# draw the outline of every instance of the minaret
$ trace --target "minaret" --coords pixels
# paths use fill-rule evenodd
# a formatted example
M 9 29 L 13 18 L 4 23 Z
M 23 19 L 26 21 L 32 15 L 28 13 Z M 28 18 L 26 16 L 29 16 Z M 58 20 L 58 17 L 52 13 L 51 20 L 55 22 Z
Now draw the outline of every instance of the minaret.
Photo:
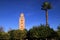
M 19 30 L 24 30 L 25 28 L 25 21 L 24 14 L 22 13 L 20 14 L 19 23 Z

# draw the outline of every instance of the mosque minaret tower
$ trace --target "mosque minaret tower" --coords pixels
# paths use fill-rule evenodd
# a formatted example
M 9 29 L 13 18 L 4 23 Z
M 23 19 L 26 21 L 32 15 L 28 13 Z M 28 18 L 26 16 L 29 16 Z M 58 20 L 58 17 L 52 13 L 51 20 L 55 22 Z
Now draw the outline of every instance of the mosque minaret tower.
M 24 13 L 22 13 L 20 14 L 19 23 L 19 30 L 24 30 L 25 28 L 25 22 Z

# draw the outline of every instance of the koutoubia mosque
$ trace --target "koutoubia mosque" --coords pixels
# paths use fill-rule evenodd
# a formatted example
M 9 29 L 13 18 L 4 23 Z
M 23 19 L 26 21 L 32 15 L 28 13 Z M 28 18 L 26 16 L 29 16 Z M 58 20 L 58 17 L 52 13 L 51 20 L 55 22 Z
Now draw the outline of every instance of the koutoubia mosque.
M 25 22 L 24 13 L 21 13 L 19 19 L 19 30 L 24 30 L 25 28 Z

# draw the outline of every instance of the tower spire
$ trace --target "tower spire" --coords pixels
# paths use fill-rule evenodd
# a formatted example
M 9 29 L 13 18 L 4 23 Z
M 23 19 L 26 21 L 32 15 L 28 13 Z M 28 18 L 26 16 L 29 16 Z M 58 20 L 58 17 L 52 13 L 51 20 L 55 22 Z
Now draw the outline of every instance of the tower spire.
M 25 28 L 25 22 L 24 13 L 22 13 L 20 14 L 19 23 L 19 30 L 24 30 Z

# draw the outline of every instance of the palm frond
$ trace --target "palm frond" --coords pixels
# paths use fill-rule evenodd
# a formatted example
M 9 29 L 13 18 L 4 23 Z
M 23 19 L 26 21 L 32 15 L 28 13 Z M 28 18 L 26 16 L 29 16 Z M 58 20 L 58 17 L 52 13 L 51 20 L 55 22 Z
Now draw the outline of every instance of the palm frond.
M 41 10 L 51 9 L 51 4 L 47 2 L 44 2 L 41 9 L 43 9 Z

